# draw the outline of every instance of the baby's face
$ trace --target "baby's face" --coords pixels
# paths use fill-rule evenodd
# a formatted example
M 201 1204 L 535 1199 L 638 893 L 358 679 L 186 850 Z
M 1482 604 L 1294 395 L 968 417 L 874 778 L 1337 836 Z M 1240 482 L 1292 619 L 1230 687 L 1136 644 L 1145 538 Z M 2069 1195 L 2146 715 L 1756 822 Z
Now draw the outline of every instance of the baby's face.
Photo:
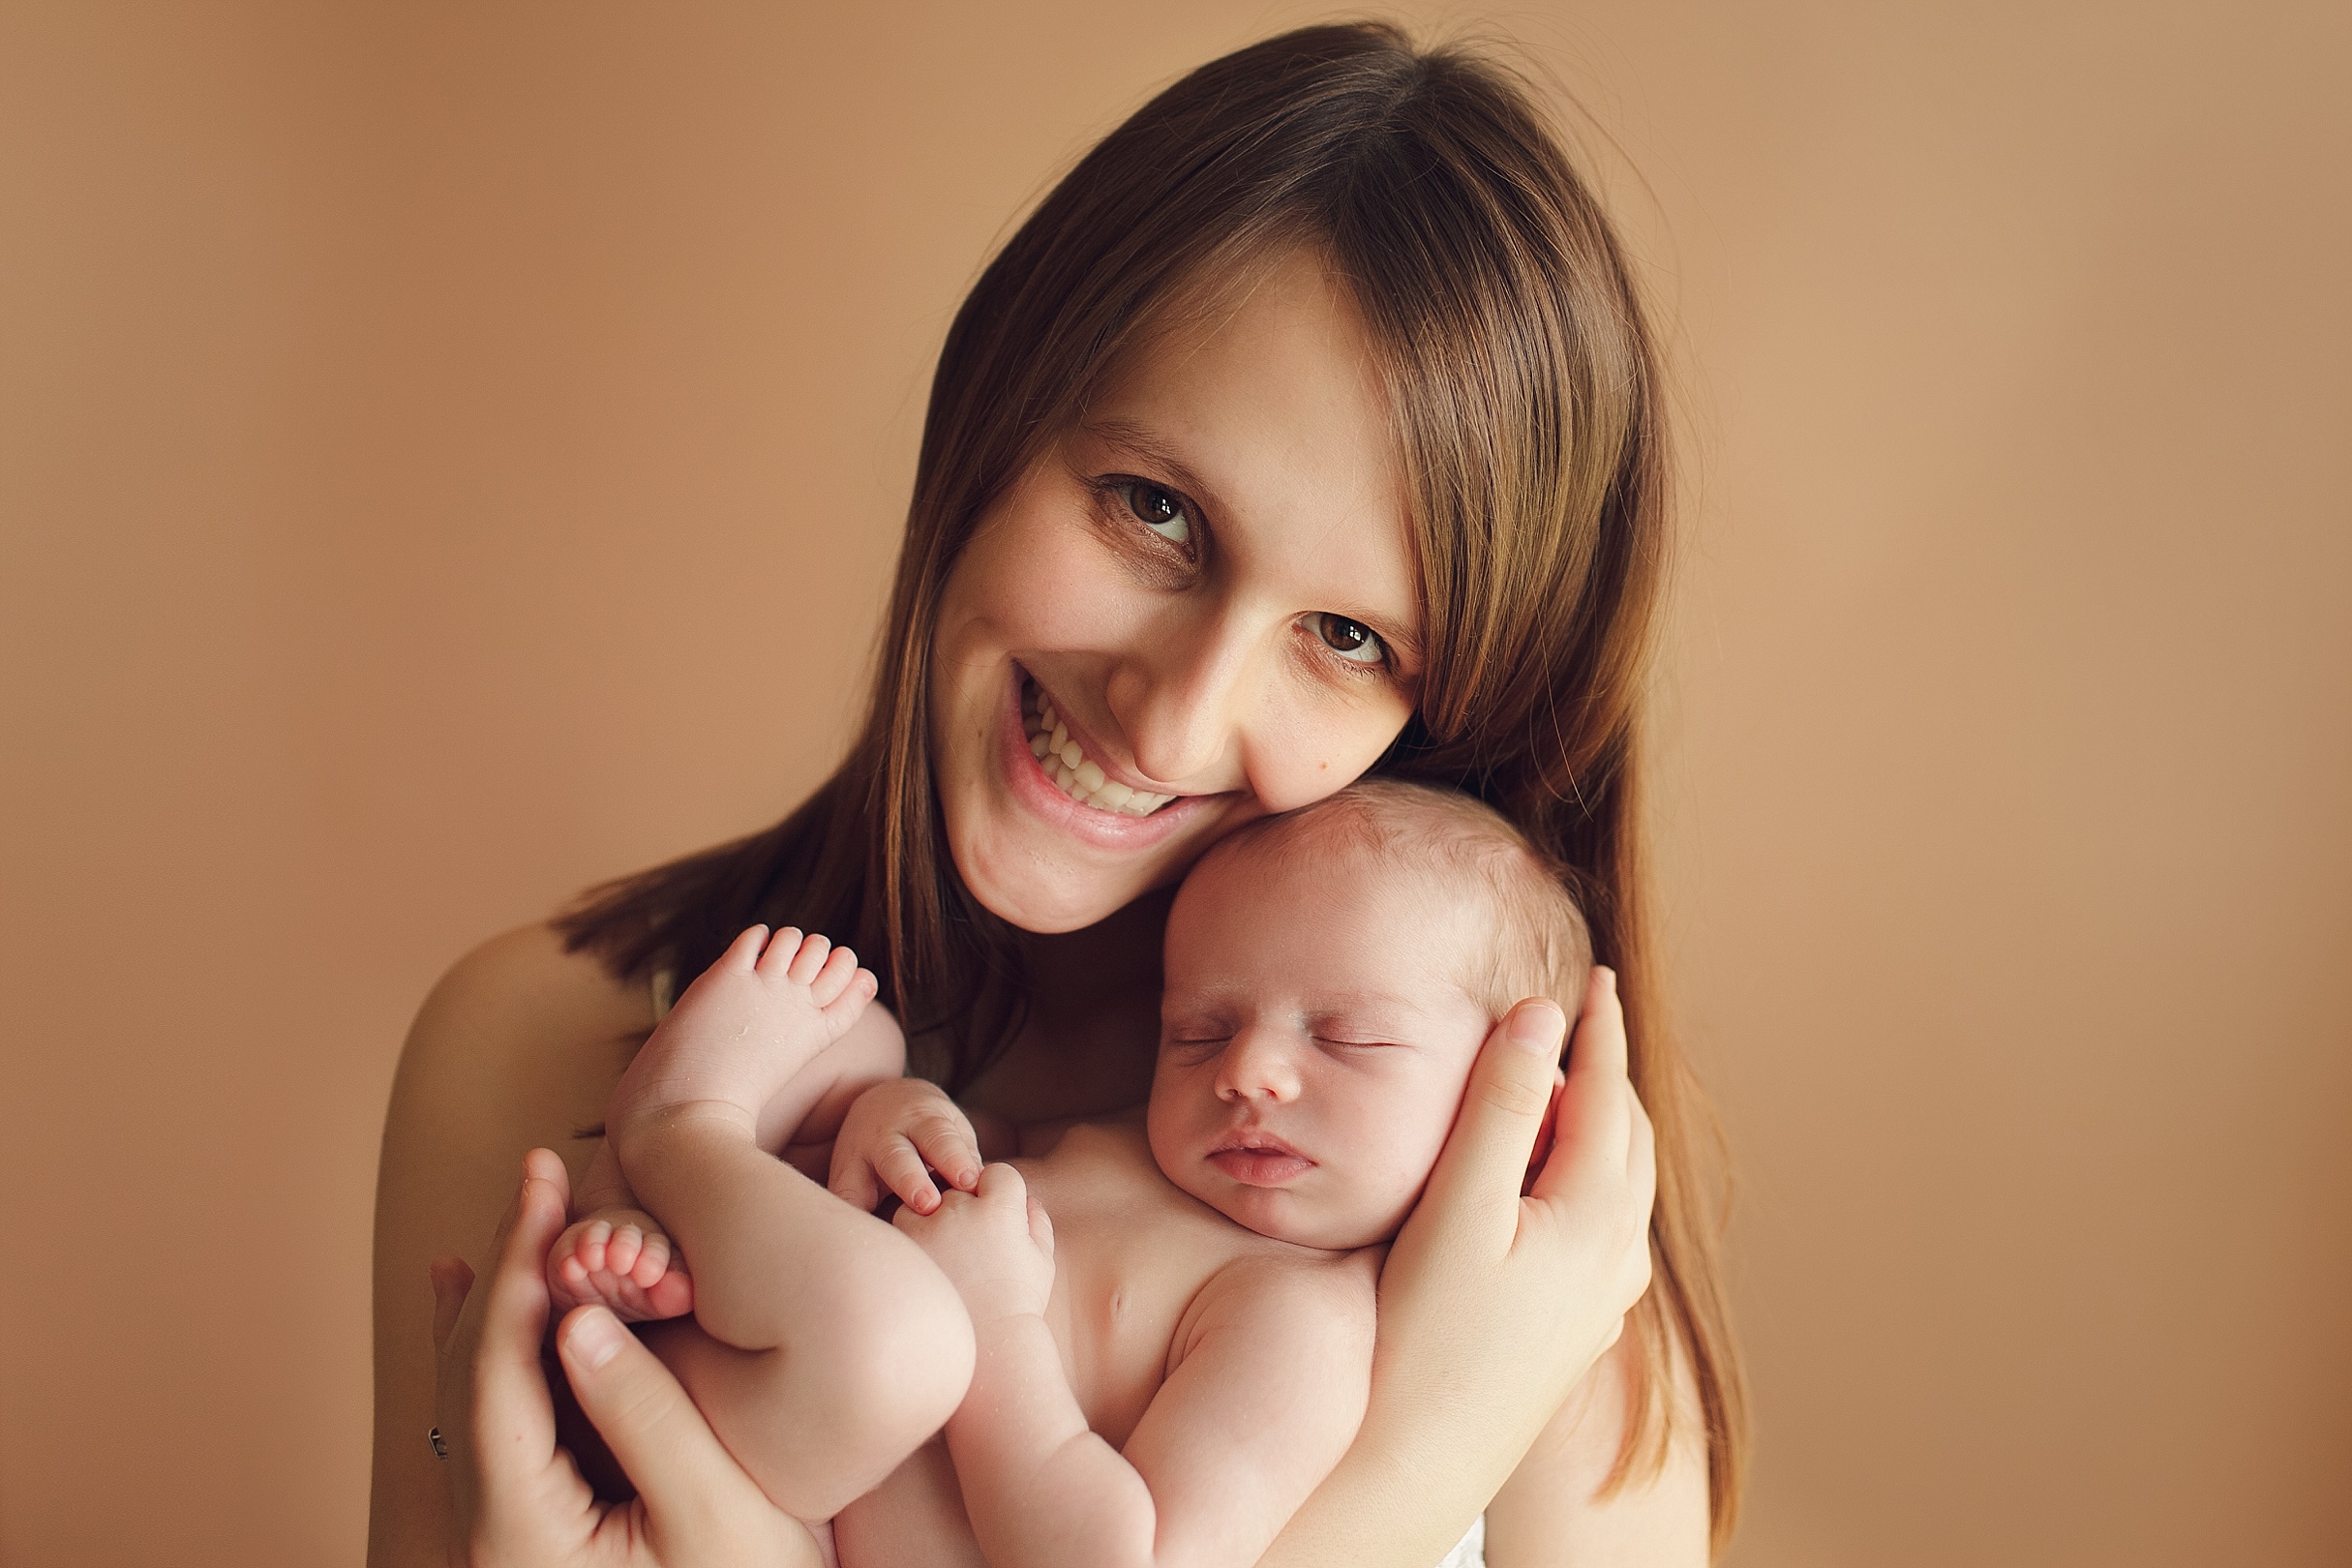
M 1205 864 L 1182 888 L 1167 925 L 1161 1037 L 1147 1123 L 1156 1162 L 1178 1187 L 1258 1233 L 1312 1247 L 1348 1250 L 1391 1238 L 1419 1194 L 1453 1122 L 1469 1070 L 1493 1019 L 1461 985 L 1480 936 L 1471 899 L 1447 894 L 1438 875 L 1395 867 L 1368 852 L 1335 845 L 1332 854 L 1277 858 L 1245 851 Z

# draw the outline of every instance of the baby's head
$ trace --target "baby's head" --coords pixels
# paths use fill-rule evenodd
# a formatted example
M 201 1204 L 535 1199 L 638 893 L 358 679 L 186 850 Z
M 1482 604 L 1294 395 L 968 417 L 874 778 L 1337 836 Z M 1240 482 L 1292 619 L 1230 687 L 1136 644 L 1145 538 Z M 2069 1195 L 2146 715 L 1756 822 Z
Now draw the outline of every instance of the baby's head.
M 1247 1227 L 1276 1238 L 1335 1251 L 1391 1238 L 1419 1194 L 1454 1120 L 1476 1053 L 1493 1025 L 1521 998 L 1547 995 L 1574 1012 L 1591 959 L 1586 923 L 1560 877 L 1501 816 L 1465 795 L 1391 781 L 1366 781 L 1294 813 L 1254 824 L 1224 839 L 1200 861 L 1181 888 L 1167 921 L 1161 1042 L 1147 1123 L 1155 1160 L 1174 1184 Z

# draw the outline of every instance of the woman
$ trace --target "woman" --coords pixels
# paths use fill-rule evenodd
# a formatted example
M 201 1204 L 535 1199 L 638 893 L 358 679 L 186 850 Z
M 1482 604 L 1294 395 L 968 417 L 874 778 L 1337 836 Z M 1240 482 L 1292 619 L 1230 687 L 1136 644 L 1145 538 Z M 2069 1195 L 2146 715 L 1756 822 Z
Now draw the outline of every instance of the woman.
M 599 1515 L 564 1482 L 518 1359 L 543 1308 L 526 1255 L 556 1205 L 562 1173 L 541 1161 L 439 1402 L 417 1283 L 429 1261 L 474 1242 L 511 1200 L 515 1151 L 547 1143 L 574 1158 L 671 977 L 696 974 L 745 924 L 790 922 L 854 942 L 930 1072 L 971 1103 L 1025 1121 L 1136 1103 L 1151 1071 L 1164 892 L 1212 840 L 1253 817 L 1307 804 L 1373 768 L 1475 791 L 1579 874 L 1600 958 L 1622 978 L 1625 1032 L 1606 987 L 1584 1002 L 1560 1148 L 1528 1205 L 1514 1205 L 1564 1020 L 1545 1003 L 1522 1005 L 1491 1042 L 1446 1160 L 1384 1274 L 1372 1409 L 1348 1458 L 1293 1522 L 1269 1561 L 1430 1564 L 1485 1505 L 1492 1561 L 1703 1560 L 1735 1500 L 1740 1400 L 1695 1170 L 1704 1115 L 1649 1001 L 1637 810 L 1638 687 L 1661 579 L 1666 478 L 1656 365 L 1628 275 L 1607 222 L 1516 86 L 1491 66 L 1369 25 L 1306 29 L 1214 61 L 1161 95 L 1088 155 L 990 264 L 954 320 L 938 366 L 875 693 L 848 761 L 777 829 L 609 887 L 560 922 L 502 937 L 463 961 L 425 1005 L 395 1085 L 379 1190 L 376 1561 L 430 1560 L 467 1529 L 480 1561 L 577 1560 Z M 607 1428 L 655 1519 L 761 1519 L 674 1386 L 592 1315 L 566 1323 L 563 1351 L 594 1414 L 621 1376 L 648 1402 Z M 1034 686 L 1070 722 L 1052 757 L 1032 750 L 1018 719 Z M 1643 1233 L 1642 1102 L 1656 1123 L 1657 1204 Z M 703 1544 L 637 1537 L 660 1561 L 696 1562 Z M 419 1434 L 439 1423 L 463 1450 L 444 1468 Z M 1640 1104 L 1612 1068 L 1623 1037 Z M 437 1275 L 452 1319 L 463 1265 Z

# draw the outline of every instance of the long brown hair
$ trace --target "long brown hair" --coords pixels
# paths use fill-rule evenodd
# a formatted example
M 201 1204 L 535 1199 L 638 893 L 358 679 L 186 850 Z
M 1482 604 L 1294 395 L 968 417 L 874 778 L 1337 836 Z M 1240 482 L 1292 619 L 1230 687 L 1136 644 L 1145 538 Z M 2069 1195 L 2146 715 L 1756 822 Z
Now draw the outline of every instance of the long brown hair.
M 1709 1183 L 1714 1131 L 1682 1052 L 1664 1029 L 1648 929 L 1641 817 L 1642 691 L 1668 557 L 1669 476 L 1659 364 L 1633 278 L 1606 216 L 1517 78 L 1462 48 L 1418 49 L 1392 25 L 1307 27 L 1205 64 L 1161 93 L 1089 152 L 988 264 L 950 327 L 931 389 L 913 497 L 869 707 L 842 767 L 784 822 L 763 832 L 592 890 L 558 927 L 622 976 L 699 972 L 748 923 L 799 924 L 851 940 L 949 1086 L 969 1082 L 1019 1028 L 1024 992 L 1017 936 L 971 895 L 949 856 L 932 785 L 926 697 L 935 612 L 954 560 L 994 498 L 1065 432 L 1156 313 L 1296 247 L 1312 247 L 1356 295 L 1396 416 L 1417 542 L 1429 658 L 1418 710 L 1375 770 L 1437 782 L 1487 799 L 1576 876 L 1598 959 L 1617 970 L 1631 1036 L 1632 1078 L 1656 1126 L 1660 1180 L 1652 1225 L 1655 1282 L 1631 1320 L 1643 1364 L 1611 1490 L 1664 1462 L 1677 1361 L 1696 1376 L 1718 1546 L 1735 1514 L 1744 1443 L 1743 1390 L 1725 1312 Z

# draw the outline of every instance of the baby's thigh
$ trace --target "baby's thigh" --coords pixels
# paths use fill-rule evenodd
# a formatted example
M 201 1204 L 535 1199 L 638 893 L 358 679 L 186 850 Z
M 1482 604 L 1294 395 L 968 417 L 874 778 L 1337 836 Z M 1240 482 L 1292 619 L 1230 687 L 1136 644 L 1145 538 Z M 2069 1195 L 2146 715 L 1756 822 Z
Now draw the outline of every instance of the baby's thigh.
M 828 1462 L 816 1413 L 803 1408 L 780 1383 L 777 1351 L 745 1351 L 714 1339 L 689 1317 L 643 1325 L 639 1331 L 646 1343 L 678 1378 L 717 1437 L 771 1499 L 799 1518 L 827 1518 L 831 1509 L 812 1506 L 839 1484 Z
M 927 1568 L 988 1568 L 963 1508 L 958 1480 L 943 1438 L 933 1438 L 911 1455 L 881 1485 L 849 1504 L 833 1521 L 842 1568 L 893 1568 L 897 1565 L 920 1564 Z
M 911 1411 L 890 1367 L 858 1368 L 864 1355 L 781 1349 L 747 1351 L 718 1341 L 688 1317 L 644 1326 L 644 1341 L 679 1379 L 720 1440 L 772 1501 L 800 1520 L 823 1521 L 882 1481 L 938 1427 L 930 1409 L 951 1407 L 959 1391 L 940 1390 L 921 1412 Z

